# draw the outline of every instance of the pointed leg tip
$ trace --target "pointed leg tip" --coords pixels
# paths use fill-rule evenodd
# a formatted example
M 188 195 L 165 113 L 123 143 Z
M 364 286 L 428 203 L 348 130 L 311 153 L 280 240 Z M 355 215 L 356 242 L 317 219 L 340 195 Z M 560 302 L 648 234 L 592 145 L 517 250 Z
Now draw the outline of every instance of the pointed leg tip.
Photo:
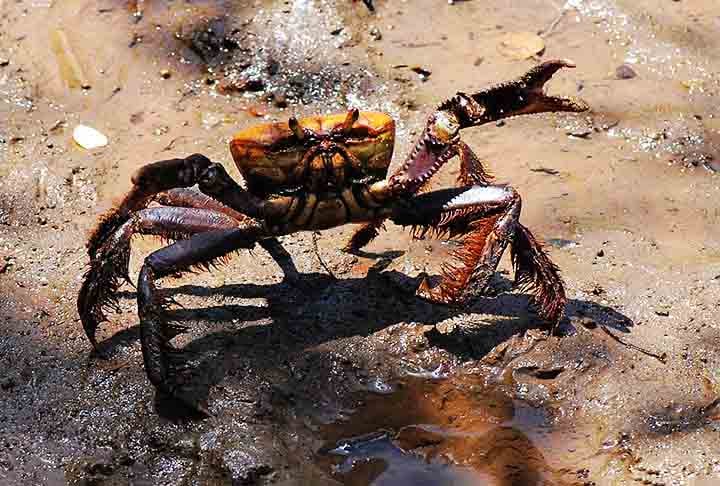
M 102 349 L 96 339 L 94 337 L 89 339 L 92 346 L 91 357 L 93 357 L 105 361 L 110 359 L 110 354 L 106 350 Z
M 453 303 L 451 298 L 444 296 L 440 286 L 434 287 L 434 288 L 430 286 L 427 275 L 423 275 L 421 282 L 417 289 L 415 294 L 417 297 L 433 304 L 446 305 Z
M 558 65 L 561 67 L 571 68 L 575 68 L 576 66 L 575 62 L 569 59 L 565 58 L 563 59 L 559 59 L 551 61 L 550 62 Z
M 205 419 L 214 417 L 214 414 L 205 406 L 201 404 L 197 404 L 196 408 L 195 409 L 199 415 L 200 415 Z

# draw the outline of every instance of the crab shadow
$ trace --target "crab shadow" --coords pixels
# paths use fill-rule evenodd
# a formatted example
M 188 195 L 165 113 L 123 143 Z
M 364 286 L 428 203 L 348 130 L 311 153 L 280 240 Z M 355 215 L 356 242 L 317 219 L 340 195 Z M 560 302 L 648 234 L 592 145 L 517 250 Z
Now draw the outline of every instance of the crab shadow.
M 480 325 L 456 326 L 454 332 L 442 334 L 435 329 L 425 333 L 430 345 L 448 351 L 463 360 L 480 359 L 498 345 L 516 335 L 543 324 L 531 309 L 529 294 L 510 293 L 512 282 L 500 275 L 496 276 L 487 295 L 475 297 L 463 306 L 436 305 L 418 298 L 412 293 L 420 282 L 420 277 L 412 278 L 394 270 L 384 270 L 384 264 L 376 264 L 366 276 L 337 279 L 321 272 L 296 275 L 279 283 L 263 284 L 241 283 L 212 288 L 195 285 L 186 285 L 163 289 L 163 293 L 174 299 L 210 300 L 221 304 L 195 308 L 175 308 L 167 312 L 169 319 L 187 327 L 178 361 L 182 363 L 182 387 L 193 401 L 205 402 L 213 386 L 221 382 L 229 375 L 237 375 L 248 368 L 260 376 L 270 373 L 289 358 L 321 344 L 344 338 L 368 336 L 396 324 L 411 323 L 434 325 L 453 318 L 480 314 Z M 629 318 L 611 308 L 588 301 L 570 299 L 565 318 L 559 328 L 561 333 L 573 333 L 572 320 L 579 316 L 592 319 L 596 324 L 628 333 L 633 324 Z M 116 333 L 102 345 L 107 350 L 137 340 L 139 336 L 137 326 Z M 177 403 L 158 395 L 156 404 L 159 413 L 166 416 L 188 415 Z M 266 305 L 257 305 L 257 299 L 263 299 Z M 123 293 L 123 297 L 132 297 L 133 293 Z M 226 299 L 241 303 L 223 303 Z

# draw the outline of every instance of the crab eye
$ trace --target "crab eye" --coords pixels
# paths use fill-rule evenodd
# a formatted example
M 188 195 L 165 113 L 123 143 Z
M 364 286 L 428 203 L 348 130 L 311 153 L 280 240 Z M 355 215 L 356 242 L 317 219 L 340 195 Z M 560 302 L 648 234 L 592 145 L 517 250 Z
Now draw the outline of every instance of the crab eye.
M 288 121 L 288 125 L 290 129 L 299 141 L 301 141 L 305 138 L 305 134 L 302 128 L 299 124 L 297 119 L 295 117 L 291 117 Z

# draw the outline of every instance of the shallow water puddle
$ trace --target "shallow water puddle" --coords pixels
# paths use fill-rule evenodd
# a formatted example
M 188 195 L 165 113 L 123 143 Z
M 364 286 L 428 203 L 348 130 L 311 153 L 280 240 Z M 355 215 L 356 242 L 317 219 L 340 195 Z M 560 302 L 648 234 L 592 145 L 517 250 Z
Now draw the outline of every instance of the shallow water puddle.
M 336 479 L 347 485 L 517 485 L 572 484 L 562 479 L 568 469 L 560 470 L 550 466 L 545 457 L 562 453 L 555 445 L 557 438 L 549 439 L 550 417 L 545 411 L 513 399 L 494 385 L 486 385 L 481 375 L 470 375 L 434 380 L 408 376 L 396 384 L 394 393 L 370 394 L 362 397 L 361 404 L 347 420 L 324 426 L 321 431 L 325 444 L 317 454 L 317 462 Z

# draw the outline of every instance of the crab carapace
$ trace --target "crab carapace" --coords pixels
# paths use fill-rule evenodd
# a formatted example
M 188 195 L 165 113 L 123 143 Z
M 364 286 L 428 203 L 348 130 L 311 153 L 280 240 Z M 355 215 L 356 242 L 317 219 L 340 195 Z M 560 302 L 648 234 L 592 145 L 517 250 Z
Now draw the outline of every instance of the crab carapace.
M 567 60 L 541 62 L 517 79 L 471 94 L 458 93 L 438 106 L 428 117 L 423 131 L 404 163 L 390 173 L 395 128 L 393 119 L 386 114 L 352 109 L 343 114 L 316 116 L 250 127 L 237 134 L 230 143 L 231 153 L 247 184 L 246 190 L 233 180 L 222 166 L 199 154 L 142 165 L 132 178 L 133 186 L 120 203 L 101 218 L 88 243 L 90 264 L 78 297 L 78 308 L 85 332 L 97 350 L 96 327 L 106 319 L 105 310 L 116 307 L 115 293 L 128 275 L 131 236 L 136 234 L 160 236 L 175 242 L 146 256 L 138 277 L 137 296 L 142 350 L 146 372 L 153 386 L 204 413 L 206 409 L 185 396 L 180 386 L 174 384 L 174 349 L 169 340 L 182 329 L 170 323 L 164 315 L 165 302 L 156 293 L 157 280 L 196 268 L 204 268 L 238 250 L 251 248 L 258 244 L 275 255 L 284 251 L 275 237 L 301 231 L 316 231 L 351 223 L 361 223 L 344 250 L 356 252 L 377 236 L 385 220 L 413 228 L 416 233 L 461 238 L 461 246 L 453 252 L 437 286 L 422 280 L 416 295 L 443 305 L 461 301 L 467 288 L 484 289 L 509 244 L 517 285 L 532 289 L 539 315 L 551 326 L 560 319 L 567 299 L 558 269 L 531 233 L 520 221 L 521 198 L 510 185 L 496 185 L 472 149 L 460 139 L 460 130 L 520 115 L 547 112 L 581 112 L 588 108 L 581 100 L 546 95 L 543 87 L 559 68 L 574 66 Z M 460 162 L 460 173 L 454 187 L 424 192 L 419 191 L 442 166 L 456 156 Z

